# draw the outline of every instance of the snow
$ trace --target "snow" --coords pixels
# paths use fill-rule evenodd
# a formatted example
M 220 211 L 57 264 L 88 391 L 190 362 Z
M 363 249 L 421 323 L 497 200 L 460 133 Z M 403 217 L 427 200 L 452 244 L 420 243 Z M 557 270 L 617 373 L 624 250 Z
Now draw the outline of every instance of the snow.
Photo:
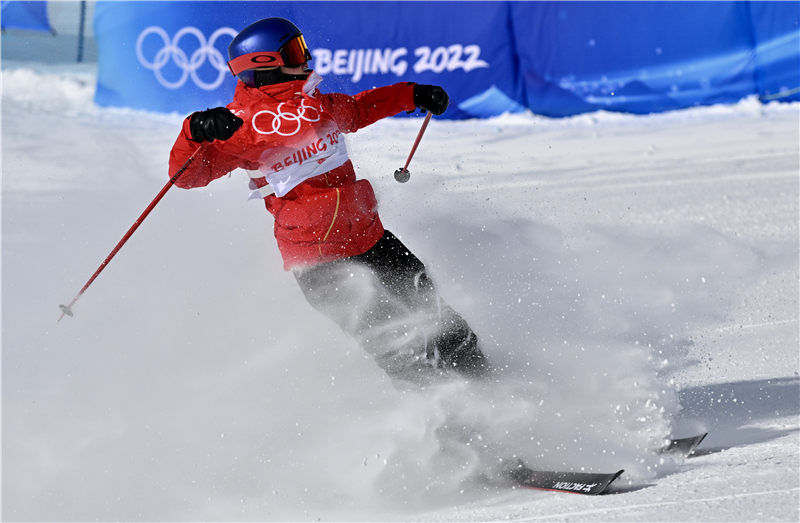
M 93 106 L 95 73 L 92 66 L 50 66 L 4 61 L 2 79 L 2 214 L 3 520 L 102 520 L 709 521 L 797 521 L 800 517 L 800 360 L 798 336 L 798 105 L 742 103 L 648 116 L 597 113 L 556 120 L 521 114 L 482 121 L 432 121 L 410 167 L 411 182 L 399 186 L 391 174 L 405 159 L 422 119 L 385 120 L 346 138 L 358 172 L 376 186 L 383 222 L 427 264 L 443 295 L 475 327 L 491 360 L 507 369 L 497 383 L 467 384 L 457 381 L 421 390 L 399 390 L 336 326 L 313 311 L 282 264 L 272 236 L 272 219 L 259 201 L 247 201 L 247 177 L 238 172 L 192 192 L 173 188 L 75 306 L 75 316 L 57 323 L 59 303 L 67 304 L 165 183 L 168 153 L 184 117 Z M 503 488 L 478 476 L 514 454 L 536 467 L 608 471 L 626 468 L 614 495 L 590 497 Z M 653 452 L 667 435 L 685 436 L 710 430 L 698 456 L 683 461 Z

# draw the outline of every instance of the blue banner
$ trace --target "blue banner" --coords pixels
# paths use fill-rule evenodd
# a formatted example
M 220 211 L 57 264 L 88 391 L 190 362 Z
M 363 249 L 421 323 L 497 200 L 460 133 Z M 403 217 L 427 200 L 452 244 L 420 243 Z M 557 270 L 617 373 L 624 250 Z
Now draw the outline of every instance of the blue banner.
M 746 2 L 553 2 L 531 3 L 511 3 L 514 36 L 519 54 L 527 105 L 533 112 L 551 116 L 565 116 L 582 112 L 601 110 L 647 113 L 720 103 L 733 103 L 751 94 L 764 94 L 769 88 L 776 89 L 775 83 L 796 87 L 800 85 L 798 3 Z M 754 40 L 753 9 L 761 14 L 756 35 L 763 34 L 763 41 Z
M 782 100 L 800 100 L 800 2 L 748 2 L 754 45 L 755 80 L 757 91 L 763 101 Z
M 756 93 L 764 100 L 800 100 L 800 33 L 797 2 L 237 2 L 113 2 L 97 2 L 95 13 L 95 36 L 99 51 L 97 104 L 184 113 L 225 104 L 231 100 L 236 80 L 227 70 L 227 47 L 234 35 L 255 20 L 275 16 L 288 18 L 300 27 L 313 53 L 312 67 L 325 78 L 320 90 L 351 93 L 404 80 L 443 85 L 451 95 L 451 106 L 443 117 L 459 119 L 530 110 L 543 115 L 562 116 L 599 110 L 647 113 L 722 102 L 728 103 Z
M 2 29 L 22 29 L 53 32 L 47 14 L 47 2 L 43 1 L 34 1 L 2 0 L 0 3 L 0 16 Z
M 95 34 L 100 56 L 96 103 L 103 105 L 126 106 L 152 110 L 188 112 L 227 103 L 232 95 L 236 80 L 227 69 L 227 46 L 237 32 L 258 19 L 275 16 L 288 18 L 301 28 L 313 54 L 312 67 L 326 79 L 320 89 L 354 94 L 373 87 L 404 81 L 445 84 L 455 102 L 446 114 L 453 119 L 498 114 L 506 110 L 525 110 L 521 104 L 522 86 L 514 72 L 515 60 L 511 35 L 502 28 L 507 27 L 508 6 L 504 3 L 480 2 L 459 4 L 457 20 L 482 20 L 480 24 L 453 23 L 455 4 L 416 2 L 97 2 L 95 14 Z M 486 98 L 489 89 L 494 95 L 482 104 L 475 99 Z

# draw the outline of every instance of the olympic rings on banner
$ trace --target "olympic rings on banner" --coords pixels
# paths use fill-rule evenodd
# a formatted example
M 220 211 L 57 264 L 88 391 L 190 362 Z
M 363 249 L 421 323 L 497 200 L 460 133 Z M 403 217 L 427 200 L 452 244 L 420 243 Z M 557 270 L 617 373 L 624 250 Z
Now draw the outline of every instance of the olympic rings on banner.
M 239 33 L 231 27 L 223 27 L 216 30 L 207 41 L 204 34 L 198 28 L 190 26 L 180 29 L 171 40 L 163 28 L 156 26 L 149 26 L 141 32 L 136 43 L 136 52 L 138 61 L 146 68 L 154 71 L 155 77 L 161 85 L 169 89 L 178 89 L 183 86 L 190 76 L 198 87 L 205 90 L 214 90 L 222 84 L 229 71 L 225 57 L 215 46 L 217 39 L 224 35 L 234 37 Z M 163 45 L 151 62 L 144 56 L 142 48 L 144 40 L 151 34 L 161 38 Z M 217 79 L 209 83 L 203 80 L 197 75 L 197 71 L 206 61 L 218 71 Z M 199 44 L 199 48 L 192 52 L 190 58 L 179 46 L 180 40 L 187 35 L 194 36 Z M 182 72 L 181 76 L 175 81 L 166 80 L 161 71 L 171 60 Z
M 297 134 L 300 130 L 302 125 L 302 121 L 311 122 L 316 122 L 320 120 L 321 116 L 320 114 L 321 110 L 312 106 L 306 105 L 306 100 L 302 100 L 300 105 L 297 109 L 296 113 L 281 110 L 286 103 L 278 104 L 277 113 L 269 110 L 263 110 L 254 114 L 251 122 L 253 128 L 257 133 L 266 135 L 271 134 L 277 134 L 281 136 L 291 136 Z M 272 116 L 271 126 L 271 130 L 264 131 L 257 126 L 256 119 L 263 114 L 268 114 Z M 289 132 L 282 131 L 283 122 L 289 123 L 294 122 L 294 128 Z M 306 112 L 310 110 L 315 113 L 315 117 L 306 116 Z

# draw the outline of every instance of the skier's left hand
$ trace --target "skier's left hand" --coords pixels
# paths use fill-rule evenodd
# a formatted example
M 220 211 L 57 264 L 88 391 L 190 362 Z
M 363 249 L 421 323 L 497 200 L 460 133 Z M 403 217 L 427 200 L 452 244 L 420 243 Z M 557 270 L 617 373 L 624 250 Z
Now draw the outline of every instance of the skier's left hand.
M 436 115 L 440 115 L 445 111 L 449 104 L 449 97 L 445 90 L 439 86 L 415 84 L 413 92 L 413 100 L 415 105 L 420 108 L 431 112 Z

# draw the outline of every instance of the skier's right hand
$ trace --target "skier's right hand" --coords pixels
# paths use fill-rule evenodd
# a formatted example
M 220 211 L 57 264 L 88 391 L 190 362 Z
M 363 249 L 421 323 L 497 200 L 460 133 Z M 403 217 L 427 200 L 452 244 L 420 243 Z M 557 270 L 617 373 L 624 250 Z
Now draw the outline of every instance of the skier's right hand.
M 196 112 L 190 115 L 190 131 L 192 136 L 192 140 L 196 142 L 202 142 L 206 141 L 211 142 L 216 139 L 223 140 L 229 139 L 239 127 L 243 124 L 243 120 L 234 115 L 230 110 L 224 107 L 217 107 L 203 111 Z

